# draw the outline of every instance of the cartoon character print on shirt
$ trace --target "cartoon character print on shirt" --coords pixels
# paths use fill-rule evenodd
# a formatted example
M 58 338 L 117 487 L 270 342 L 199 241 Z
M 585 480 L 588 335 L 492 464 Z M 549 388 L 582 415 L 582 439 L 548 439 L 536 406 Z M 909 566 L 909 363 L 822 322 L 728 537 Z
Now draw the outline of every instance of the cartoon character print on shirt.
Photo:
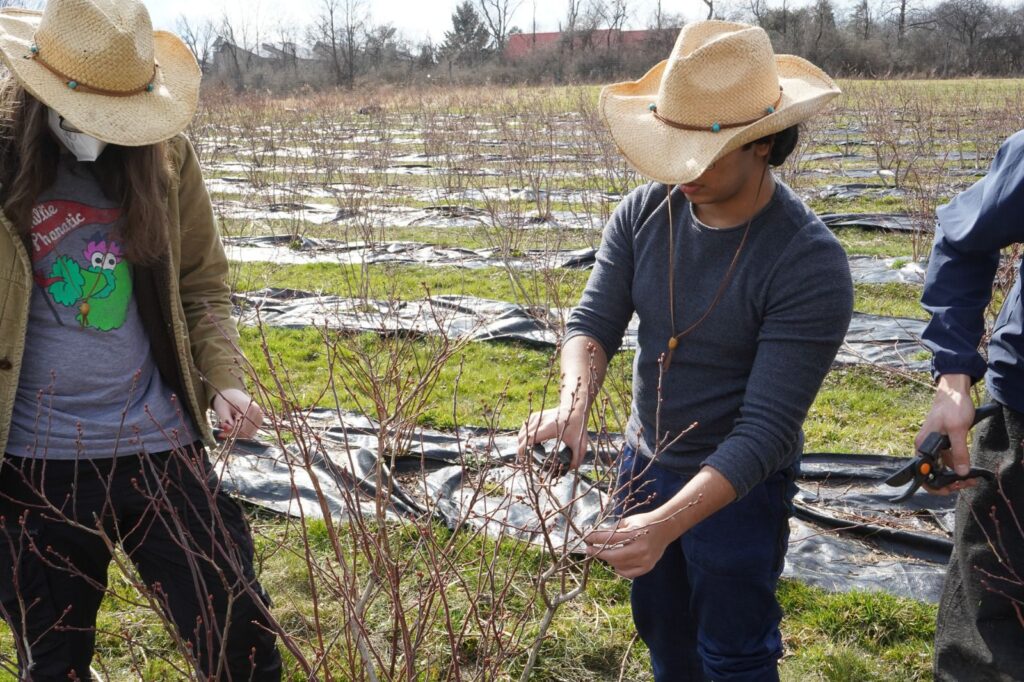
M 82 244 L 82 239 L 68 240 L 68 236 L 87 226 L 112 225 L 120 218 L 120 209 L 98 209 L 69 201 L 51 201 L 42 203 L 34 209 L 31 239 L 33 261 L 37 267 L 34 274 L 35 281 L 48 295 L 46 299 L 58 323 L 64 324 L 61 314 L 54 304 L 75 310 L 75 321 L 81 326 L 103 331 L 118 329 L 124 324 L 132 294 L 131 268 L 124 258 L 121 245 L 111 237 L 109 231 L 95 231 L 78 253 L 69 253 L 61 245 L 69 243 Z M 48 270 L 43 262 L 51 254 L 56 255 Z
M 51 269 L 50 277 L 54 280 L 47 289 L 55 302 L 68 307 L 78 307 L 76 319 L 82 326 L 104 331 L 120 328 L 125 322 L 128 302 L 131 295 L 131 277 L 119 245 L 114 241 L 98 240 L 90 241 L 82 253 L 85 265 L 81 265 L 69 256 L 59 256 Z

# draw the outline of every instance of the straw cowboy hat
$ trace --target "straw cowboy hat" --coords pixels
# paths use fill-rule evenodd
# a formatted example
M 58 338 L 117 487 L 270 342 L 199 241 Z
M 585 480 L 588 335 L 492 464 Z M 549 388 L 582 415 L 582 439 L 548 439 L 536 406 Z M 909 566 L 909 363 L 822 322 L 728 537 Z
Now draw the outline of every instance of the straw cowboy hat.
M 600 95 L 600 108 L 619 150 L 642 175 L 665 184 L 682 184 L 695 180 L 718 159 L 741 146 L 805 120 L 841 92 L 832 79 L 819 68 L 795 55 L 775 55 L 764 29 L 734 22 L 702 21 L 684 26 L 668 59 L 655 66 L 639 80 L 605 86 Z
M 164 141 L 185 129 L 193 117 L 197 104 L 201 72 L 191 52 L 175 34 L 153 30 L 146 7 L 136 0 L 49 0 L 43 12 L 9 8 L 0 10 L 0 56 L 26 90 L 83 132 L 109 143 L 132 147 Z

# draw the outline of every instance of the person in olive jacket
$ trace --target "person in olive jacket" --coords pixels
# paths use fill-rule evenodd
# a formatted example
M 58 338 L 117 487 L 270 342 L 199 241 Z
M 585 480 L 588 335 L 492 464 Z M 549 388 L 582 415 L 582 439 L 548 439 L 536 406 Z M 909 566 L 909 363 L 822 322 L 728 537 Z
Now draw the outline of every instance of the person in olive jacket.
M 240 437 L 250 437 L 262 422 L 262 411 L 246 391 L 227 285 L 227 265 L 195 153 L 182 133 L 195 113 L 201 73 L 189 50 L 175 35 L 153 31 L 147 9 L 136 0 L 50 0 L 43 12 L 9 8 L 0 11 L 0 53 L 8 69 L 0 85 L 0 447 L 0 608 L 14 635 L 22 677 L 35 680 L 90 680 L 96 621 L 114 545 L 119 545 L 173 622 L 196 668 L 219 679 L 278 680 L 282 674 L 265 593 L 254 576 L 252 537 L 239 507 L 220 488 L 203 444 L 214 442 L 206 411 L 215 410 L 220 428 Z

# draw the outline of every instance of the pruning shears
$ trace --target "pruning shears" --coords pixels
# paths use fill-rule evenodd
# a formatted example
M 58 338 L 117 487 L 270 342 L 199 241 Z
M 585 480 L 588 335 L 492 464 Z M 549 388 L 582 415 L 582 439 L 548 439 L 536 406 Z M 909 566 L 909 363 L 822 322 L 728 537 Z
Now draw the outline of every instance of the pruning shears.
M 988 480 L 994 479 L 994 475 L 990 470 L 972 467 L 966 476 L 959 476 L 951 469 L 944 466 L 940 454 L 952 446 L 948 435 L 937 432 L 930 432 L 917 449 L 917 453 L 911 462 L 886 479 L 885 483 L 890 486 L 898 487 L 910 482 L 909 487 L 899 495 L 891 499 L 892 502 L 901 502 L 909 498 L 924 484 L 932 488 L 942 488 L 958 481 L 979 477 Z M 989 403 L 976 409 L 972 426 L 996 414 L 1002 409 L 998 403 Z
M 534 460 L 545 471 L 556 477 L 567 473 L 571 468 L 573 452 L 568 446 L 564 446 L 556 452 L 548 453 L 547 449 L 541 443 L 533 445 L 532 452 Z

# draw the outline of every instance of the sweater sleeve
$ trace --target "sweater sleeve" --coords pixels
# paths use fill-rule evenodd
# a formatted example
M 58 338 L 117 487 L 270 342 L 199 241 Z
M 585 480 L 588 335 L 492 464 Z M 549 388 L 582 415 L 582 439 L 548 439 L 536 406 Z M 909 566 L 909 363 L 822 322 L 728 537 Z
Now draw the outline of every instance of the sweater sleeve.
M 838 242 L 827 233 L 807 239 L 795 237 L 779 260 L 768 283 L 763 319 L 758 337 L 757 348 L 739 416 L 728 436 L 703 463 L 718 470 L 732 485 L 740 498 L 773 473 L 787 466 L 797 445 L 804 419 L 844 339 L 852 316 L 853 288 L 847 258 Z
M 639 188 L 620 203 L 605 228 L 597 255 L 595 264 L 579 303 L 569 316 L 564 342 L 581 335 L 597 339 L 609 360 L 620 348 L 623 337 L 634 312 L 632 289 L 634 266 L 633 238 L 636 221 L 642 212 L 643 201 L 648 192 L 648 188 Z
M 1021 239 L 1020 219 L 1024 212 L 1024 133 L 1017 133 L 1006 141 L 996 154 L 988 174 L 948 204 L 938 209 L 939 224 L 929 263 L 921 305 L 933 315 L 922 336 L 924 343 L 933 352 L 933 371 L 936 376 L 944 374 L 966 374 L 978 381 L 986 372 L 986 363 L 978 349 L 984 330 L 984 312 L 991 299 L 993 281 L 999 262 L 1001 248 Z

